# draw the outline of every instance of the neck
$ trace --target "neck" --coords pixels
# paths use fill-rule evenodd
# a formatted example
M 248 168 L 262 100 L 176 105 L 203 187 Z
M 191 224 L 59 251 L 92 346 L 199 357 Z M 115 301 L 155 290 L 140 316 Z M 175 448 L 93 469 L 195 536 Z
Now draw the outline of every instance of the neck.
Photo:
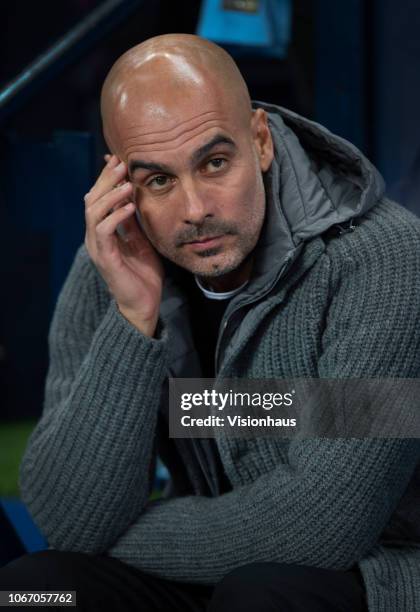
M 226 274 L 219 277 L 207 277 L 197 276 L 204 287 L 216 292 L 227 292 L 233 290 L 242 285 L 249 280 L 252 271 L 253 257 L 246 259 L 241 265 L 240 267 Z

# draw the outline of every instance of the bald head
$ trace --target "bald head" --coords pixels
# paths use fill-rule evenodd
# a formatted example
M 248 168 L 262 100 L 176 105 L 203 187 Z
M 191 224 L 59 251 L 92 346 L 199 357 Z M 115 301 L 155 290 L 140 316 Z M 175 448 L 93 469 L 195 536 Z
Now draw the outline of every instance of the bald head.
M 225 275 L 235 274 L 235 283 L 244 282 L 244 273 L 249 273 L 249 257 L 257 243 L 265 214 L 265 192 L 262 174 L 269 168 L 274 155 L 266 111 L 261 108 L 253 110 L 246 85 L 232 58 L 215 44 L 192 35 L 166 35 L 150 39 L 128 51 L 113 66 L 103 86 L 101 103 L 104 131 L 109 150 L 125 164 L 134 202 L 141 219 L 141 227 L 156 251 L 177 265 L 204 277 L 222 277 L 230 286 L 234 279 Z
M 217 45 L 197 36 L 184 34 L 171 34 L 152 38 L 132 48 L 119 58 L 110 71 L 102 87 L 101 108 L 105 138 L 111 150 L 124 159 L 129 152 L 127 134 L 135 124 L 142 131 L 142 126 L 137 123 L 144 124 L 145 134 L 155 127 L 159 131 L 176 129 L 177 121 L 199 110 L 211 113 L 215 107 L 222 113 L 234 112 L 235 121 L 249 123 L 252 111 L 248 89 L 241 74 L 230 55 Z

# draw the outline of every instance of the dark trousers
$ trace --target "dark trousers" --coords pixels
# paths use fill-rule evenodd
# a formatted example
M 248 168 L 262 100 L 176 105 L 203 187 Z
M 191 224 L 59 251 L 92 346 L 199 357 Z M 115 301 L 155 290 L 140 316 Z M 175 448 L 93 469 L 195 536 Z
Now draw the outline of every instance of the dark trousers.
M 180 583 L 153 577 L 105 555 L 93 556 L 79 553 L 48 550 L 23 556 L 0 569 L 0 590 L 13 591 L 35 590 L 39 591 L 72 590 L 77 592 L 77 607 L 73 609 L 89 612 L 108 610 L 127 612 L 354 612 L 367 611 L 363 585 L 358 571 L 340 572 L 303 566 L 272 563 L 253 563 L 237 568 L 225 576 L 215 587 Z M 48 606 L 48 610 L 61 609 Z

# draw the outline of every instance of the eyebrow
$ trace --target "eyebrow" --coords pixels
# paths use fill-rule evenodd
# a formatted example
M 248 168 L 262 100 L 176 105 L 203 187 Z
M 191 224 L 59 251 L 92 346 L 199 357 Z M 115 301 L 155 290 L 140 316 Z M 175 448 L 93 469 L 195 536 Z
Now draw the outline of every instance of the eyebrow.
M 221 144 L 225 144 L 235 149 L 236 149 L 236 145 L 232 139 L 222 134 L 216 134 L 212 139 L 194 152 L 191 157 L 192 164 L 195 165 L 201 161 L 214 147 Z M 129 164 L 129 170 L 130 174 L 134 174 L 137 170 L 142 169 L 148 170 L 154 172 L 160 172 L 171 175 L 172 171 L 168 165 L 145 161 L 147 160 L 136 159 L 131 161 Z
M 191 160 L 194 165 L 198 163 L 216 146 L 220 144 L 226 144 L 235 149 L 236 149 L 236 145 L 232 139 L 222 134 L 216 134 L 211 140 L 202 146 L 192 154 Z

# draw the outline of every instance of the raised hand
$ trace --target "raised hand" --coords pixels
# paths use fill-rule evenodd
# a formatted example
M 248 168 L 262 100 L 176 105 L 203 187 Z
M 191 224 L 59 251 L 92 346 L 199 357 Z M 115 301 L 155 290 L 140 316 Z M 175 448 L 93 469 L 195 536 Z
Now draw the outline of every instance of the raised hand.
M 158 319 L 164 273 L 160 258 L 140 227 L 135 215 L 135 206 L 133 202 L 133 186 L 127 179 L 127 166 L 115 156 L 106 156 L 107 163 L 91 190 L 85 195 L 85 211 L 86 227 L 85 244 L 90 256 L 114 297 L 123 316 L 146 335 L 153 336 Z M 122 231 L 117 231 L 118 225 Z

